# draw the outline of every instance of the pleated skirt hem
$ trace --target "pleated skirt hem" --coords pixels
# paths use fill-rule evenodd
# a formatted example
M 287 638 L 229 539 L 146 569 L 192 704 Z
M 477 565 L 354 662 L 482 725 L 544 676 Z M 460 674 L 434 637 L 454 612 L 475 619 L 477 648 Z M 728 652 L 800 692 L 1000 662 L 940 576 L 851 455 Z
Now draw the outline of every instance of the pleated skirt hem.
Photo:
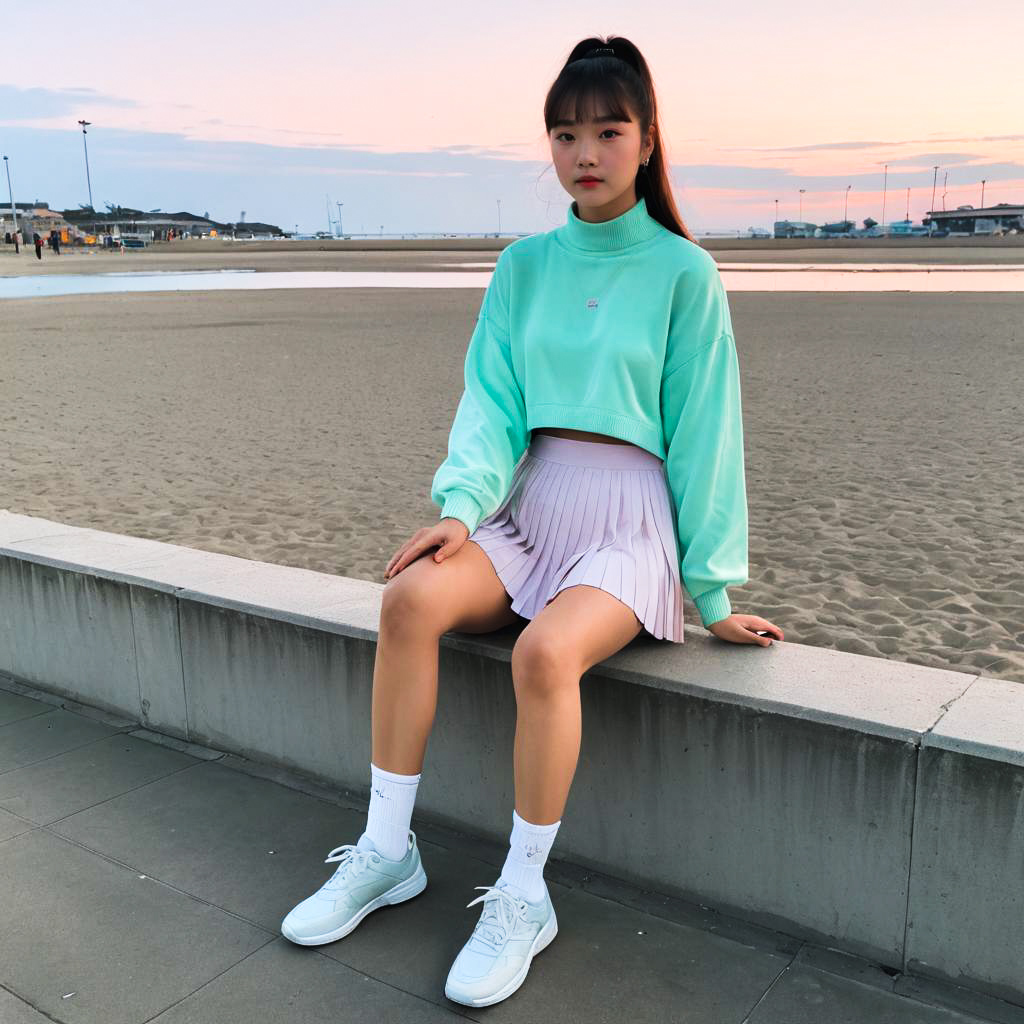
M 564 589 L 581 584 L 603 589 L 631 608 L 646 632 L 657 639 L 683 643 L 683 604 L 673 507 L 662 460 L 638 446 L 573 440 L 536 434 L 514 473 L 505 502 L 490 516 L 482 520 L 470 537 L 484 550 L 512 600 L 512 611 L 531 620 Z

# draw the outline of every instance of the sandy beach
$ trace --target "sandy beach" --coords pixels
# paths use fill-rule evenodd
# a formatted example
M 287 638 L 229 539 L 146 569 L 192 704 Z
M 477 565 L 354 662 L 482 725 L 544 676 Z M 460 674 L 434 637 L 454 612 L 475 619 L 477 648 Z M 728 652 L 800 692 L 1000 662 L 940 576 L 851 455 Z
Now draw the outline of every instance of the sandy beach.
M 383 582 L 385 562 L 413 531 L 438 519 L 428 495 L 461 391 L 462 361 L 482 293 L 475 289 L 354 289 L 67 296 L 3 301 L 0 328 L 0 509 L 251 558 Z M 730 592 L 735 611 L 764 615 L 785 629 L 787 641 L 1024 682 L 1024 399 L 1024 294 L 799 294 L 747 292 L 730 297 L 742 373 L 750 537 L 750 582 Z M 257 270 L 444 269 L 438 264 L 494 259 L 494 249 L 414 251 L 244 250 L 194 246 L 126 254 L 0 255 L 0 275 L 254 266 Z M 718 260 L 920 261 L 1024 263 L 1024 247 L 994 243 L 992 247 L 833 249 L 714 249 Z M 700 624 L 687 599 L 686 624 Z

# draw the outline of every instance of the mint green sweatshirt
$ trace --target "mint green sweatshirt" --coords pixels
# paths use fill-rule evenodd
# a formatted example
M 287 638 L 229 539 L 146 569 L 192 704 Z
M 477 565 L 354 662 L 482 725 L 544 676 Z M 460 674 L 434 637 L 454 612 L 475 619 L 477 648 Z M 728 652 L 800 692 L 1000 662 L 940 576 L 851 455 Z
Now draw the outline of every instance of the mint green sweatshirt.
M 714 259 L 703 248 L 664 227 L 648 213 L 644 197 L 630 211 L 600 224 L 581 221 L 572 202 L 564 226 L 513 241 L 499 254 L 465 357 L 464 386 L 449 436 L 447 456 L 432 479 L 431 498 L 446 516 L 460 520 L 471 532 L 503 503 L 534 428 L 554 427 L 596 432 L 631 442 L 663 459 L 672 499 L 681 556 L 680 575 L 705 627 L 732 614 L 726 587 L 748 582 L 748 533 L 739 366 L 726 292 Z

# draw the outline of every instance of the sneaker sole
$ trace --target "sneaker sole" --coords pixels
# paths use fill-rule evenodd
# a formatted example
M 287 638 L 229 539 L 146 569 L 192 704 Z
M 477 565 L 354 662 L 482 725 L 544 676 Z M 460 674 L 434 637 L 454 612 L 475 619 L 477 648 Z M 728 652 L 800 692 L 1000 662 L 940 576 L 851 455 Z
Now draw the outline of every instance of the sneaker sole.
M 557 921 L 553 913 L 550 920 L 538 934 L 520 971 L 504 986 L 497 992 L 485 997 L 473 998 L 466 998 L 458 997 L 450 993 L 447 984 L 445 990 L 446 997 L 461 1004 L 476 1007 L 488 1006 L 503 1000 L 515 992 L 524 982 L 528 973 L 533 958 L 553 941 L 558 932 Z
M 427 878 L 421 863 L 412 876 L 366 904 L 341 926 L 317 936 L 307 937 L 296 936 L 287 925 L 282 924 L 281 931 L 282 935 L 297 944 L 311 946 L 329 943 L 344 937 L 354 930 L 367 914 L 384 906 L 398 904 L 419 895 L 427 886 Z

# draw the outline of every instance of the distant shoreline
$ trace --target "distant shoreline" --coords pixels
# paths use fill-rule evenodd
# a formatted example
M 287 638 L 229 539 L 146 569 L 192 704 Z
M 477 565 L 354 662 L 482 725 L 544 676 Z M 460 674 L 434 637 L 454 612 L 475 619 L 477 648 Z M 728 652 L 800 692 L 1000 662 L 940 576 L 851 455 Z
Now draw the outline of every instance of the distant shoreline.
M 260 271 L 359 270 L 363 271 L 424 270 L 456 272 L 489 264 L 515 238 L 397 239 L 330 239 L 301 241 L 197 239 L 156 242 L 140 250 L 62 248 L 59 256 L 46 249 L 40 261 L 30 246 L 16 256 L 12 247 L 0 245 L 0 277 L 61 273 L 99 273 L 164 270 L 208 270 L 245 268 Z M 866 263 L 912 263 L 989 265 L 1024 264 L 1024 236 L 926 239 L 706 239 L 699 243 L 720 262 L 780 263 L 797 261 L 841 264 Z

